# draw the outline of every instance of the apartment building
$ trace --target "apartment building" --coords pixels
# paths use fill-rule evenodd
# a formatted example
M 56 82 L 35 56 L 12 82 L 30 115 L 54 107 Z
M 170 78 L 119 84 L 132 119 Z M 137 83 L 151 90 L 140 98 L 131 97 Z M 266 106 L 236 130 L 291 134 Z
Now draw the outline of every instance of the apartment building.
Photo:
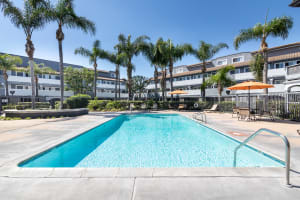
M 31 79 L 29 74 L 25 72 L 22 72 L 10 70 L 6 73 L 8 73 L 8 86 L 9 94 L 15 98 L 18 98 L 18 101 L 30 101 L 31 95 Z M 58 73 L 56 74 L 38 74 L 39 81 L 38 86 L 38 94 L 39 98 L 43 101 L 48 101 L 52 99 L 56 99 L 60 98 L 60 77 Z M 115 94 L 115 80 L 116 76 L 114 71 L 110 71 L 98 70 L 97 87 L 97 97 L 100 99 L 110 99 L 114 98 Z M 59 72 L 59 62 L 46 60 L 42 59 L 34 59 L 35 63 L 39 64 L 43 63 L 45 66 L 49 67 L 58 72 Z M 4 82 L 3 73 L 0 69 L 0 96 L 5 96 L 5 87 Z M 129 95 L 126 94 L 125 80 L 121 80 L 120 87 L 121 94 L 121 98 L 125 98 Z M 28 67 L 28 58 L 23 56 L 18 56 L 23 60 L 22 65 L 17 67 Z M 79 68 L 83 68 L 84 66 L 77 65 L 65 63 L 64 66 L 67 67 Z M 65 98 L 74 95 L 73 91 L 65 91 Z
M 242 52 L 240 53 L 234 54 L 216 58 L 207 63 L 207 71 L 204 75 L 201 70 L 202 64 L 200 63 L 175 67 L 173 74 L 173 83 L 174 89 L 181 89 L 187 91 L 188 95 L 182 95 L 185 97 L 200 97 L 200 87 L 202 83 L 202 75 L 207 79 L 216 73 L 218 69 L 220 69 L 228 65 L 232 65 L 236 68 L 227 75 L 238 83 L 250 80 L 255 80 L 253 74 L 250 70 L 250 64 L 253 58 L 253 55 L 257 52 Z M 269 93 L 281 93 L 289 91 L 292 92 L 300 92 L 300 42 L 271 48 L 270 47 L 268 52 L 269 58 L 268 82 L 274 85 L 274 88 L 269 89 Z M 206 97 L 217 97 L 218 94 L 216 86 L 211 86 L 206 89 Z M 154 96 L 154 90 L 155 86 L 153 77 L 151 80 L 151 84 L 147 87 L 148 93 L 152 96 Z M 229 92 L 224 89 L 222 96 L 240 94 L 245 93 L 245 91 L 231 91 Z M 170 91 L 170 87 L 169 74 L 167 74 L 167 91 Z M 251 94 L 262 94 L 263 90 L 253 90 Z M 160 84 L 158 84 L 158 88 L 160 88 Z

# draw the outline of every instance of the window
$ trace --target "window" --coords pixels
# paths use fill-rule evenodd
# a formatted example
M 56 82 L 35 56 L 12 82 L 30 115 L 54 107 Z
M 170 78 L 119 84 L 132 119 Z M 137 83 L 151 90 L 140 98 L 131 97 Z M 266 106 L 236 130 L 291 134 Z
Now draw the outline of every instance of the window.
M 232 59 L 232 62 L 235 63 L 243 62 L 244 58 L 245 57 L 236 57 Z
M 60 91 L 60 88 L 55 88 L 55 91 Z
M 22 85 L 18 85 L 17 84 L 16 89 L 18 89 L 22 90 L 23 88 L 23 86 Z
M 269 64 L 268 67 L 268 69 L 272 69 L 271 70 L 275 68 L 275 65 L 273 64 Z
M 16 85 L 15 84 L 11 84 L 11 89 L 16 89 Z
M 218 60 L 217 63 L 218 66 L 225 65 L 227 64 L 227 59 L 223 59 L 225 60 Z
M 16 76 L 16 71 L 11 71 L 11 75 L 14 76 Z
M 49 87 L 49 91 L 53 90 L 51 89 L 53 88 Z
M 60 80 L 60 76 L 56 75 L 58 76 L 55 76 L 56 81 L 57 80 Z
M 245 68 L 244 67 L 240 67 L 242 68 L 238 68 L 240 69 L 240 73 L 244 73 L 245 72 Z
M 235 70 L 231 70 L 230 73 L 231 75 L 235 74 Z
M 284 67 L 283 63 L 276 63 L 275 66 L 276 69 L 284 68 Z
M 249 67 L 245 67 L 245 71 L 246 73 L 250 72 L 250 68 Z
M 23 72 L 17 72 L 17 76 L 23 77 Z
M 274 80 L 274 84 L 283 84 L 284 80 L 280 79 L 282 80 Z
M 44 80 L 46 78 L 45 74 L 43 74 L 42 77 Z
M 38 78 L 42 78 L 42 74 L 38 74 Z
M 49 79 L 52 79 L 51 75 L 49 75 Z
M 25 77 L 29 77 L 29 74 L 27 73 L 25 73 Z
M 238 68 L 235 69 L 235 74 L 239 74 L 240 73 L 240 69 Z

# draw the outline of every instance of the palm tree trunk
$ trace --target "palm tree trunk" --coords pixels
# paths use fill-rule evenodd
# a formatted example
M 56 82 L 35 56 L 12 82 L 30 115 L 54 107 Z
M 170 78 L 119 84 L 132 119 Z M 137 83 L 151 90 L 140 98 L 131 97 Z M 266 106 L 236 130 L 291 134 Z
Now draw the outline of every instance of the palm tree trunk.
M 157 66 L 153 66 L 155 67 L 154 75 L 155 89 L 155 97 L 157 100 L 158 94 L 158 71 Z
M 119 71 L 118 78 L 118 87 L 119 99 L 121 99 L 121 93 L 120 84 L 121 86 L 120 77 L 120 73 Z
M 129 62 L 129 64 L 127 68 L 128 84 L 127 82 L 128 92 L 128 100 L 132 100 L 132 69 L 131 62 Z
M 118 83 L 119 69 L 119 65 L 116 65 L 115 74 L 115 78 L 116 76 L 115 81 L 115 102 L 117 99 L 117 93 L 118 95 L 117 91 Z
M 266 49 L 263 51 L 264 64 L 263 73 L 263 83 L 267 84 L 268 82 L 268 53 Z M 264 93 L 267 94 L 268 94 L 268 89 L 266 89 L 268 88 L 264 89 Z
M 173 90 L 173 62 L 174 61 L 170 60 L 169 70 L 170 74 L 170 79 L 171 93 Z M 173 94 L 171 94 L 171 101 L 173 101 Z
M 165 95 L 166 81 L 166 70 L 162 70 L 162 77 L 161 82 L 162 96 L 162 100 L 165 101 L 165 96 L 167 95 Z
M 26 50 L 25 50 L 28 56 L 29 60 L 30 72 L 31 78 L 32 94 L 32 109 L 35 109 L 35 88 L 34 71 L 34 62 L 33 58 L 34 52 L 34 46 L 31 40 L 31 36 L 28 36 L 26 40 L 27 41 L 25 46 L 26 48 Z
M 5 96 L 8 97 L 9 97 L 8 82 L 8 75 L 6 70 L 3 70 L 4 79 L 5 85 Z
M 64 93 L 64 72 L 63 59 L 63 55 L 62 42 L 64 39 L 64 33 L 63 33 L 61 24 L 59 24 L 59 27 L 56 33 L 56 37 L 58 41 L 59 51 L 59 58 L 60 74 L 60 84 L 61 90 L 60 105 L 60 109 L 63 109 Z
M 93 87 L 94 91 L 94 94 L 93 92 L 94 97 L 92 98 L 96 98 L 97 96 L 97 64 L 98 63 L 94 62 L 94 89 Z
M 35 78 L 36 88 L 36 96 L 38 97 L 39 96 L 38 91 L 39 89 L 38 78 L 37 74 L 35 74 Z
M 202 84 L 205 84 L 205 77 L 206 67 L 206 63 L 204 60 L 202 68 Z M 203 101 L 206 95 L 206 91 L 204 90 L 207 88 L 203 87 L 202 87 L 201 91 L 201 95 L 203 99 Z
M 218 102 L 220 105 L 221 101 L 222 89 L 222 88 L 219 82 L 218 84 L 218 95 L 219 93 L 218 98 Z

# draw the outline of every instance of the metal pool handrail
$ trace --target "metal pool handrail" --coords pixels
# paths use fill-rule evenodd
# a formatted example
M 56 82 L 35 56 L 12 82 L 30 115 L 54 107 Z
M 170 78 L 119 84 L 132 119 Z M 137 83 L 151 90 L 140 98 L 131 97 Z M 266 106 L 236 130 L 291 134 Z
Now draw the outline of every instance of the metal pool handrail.
M 236 167 L 236 164 L 237 152 L 240 148 L 244 146 L 251 140 L 256 136 L 262 132 L 267 132 L 280 137 L 284 142 L 285 144 L 285 159 L 286 177 L 286 184 L 287 186 L 291 186 L 290 181 L 290 150 L 291 152 L 290 144 L 286 136 L 283 135 L 277 132 L 271 130 L 269 129 L 264 128 L 260 129 L 250 136 L 243 142 L 240 145 L 235 148 L 234 153 L 234 167 Z
M 195 119 L 201 121 L 205 123 L 207 123 L 207 118 L 205 113 L 204 112 L 200 112 L 193 115 L 194 120 Z M 199 115 L 201 118 L 202 119 L 197 118 Z

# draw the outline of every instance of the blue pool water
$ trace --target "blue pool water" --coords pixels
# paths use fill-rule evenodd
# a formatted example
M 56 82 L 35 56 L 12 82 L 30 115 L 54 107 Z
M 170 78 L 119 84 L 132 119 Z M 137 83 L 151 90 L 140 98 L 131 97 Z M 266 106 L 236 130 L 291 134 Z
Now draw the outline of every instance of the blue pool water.
M 160 114 L 139 114 L 137 115 L 122 115 L 107 122 L 79 136 L 60 145 L 30 159 L 20 164 L 23 167 L 129 167 L 233 167 L 233 155 L 234 149 L 239 143 L 229 137 L 180 115 Z M 277 167 L 283 166 L 283 162 L 275 159 L 268 155 L 246 146 L 239 150 L 237 164 L 238 167 Z

